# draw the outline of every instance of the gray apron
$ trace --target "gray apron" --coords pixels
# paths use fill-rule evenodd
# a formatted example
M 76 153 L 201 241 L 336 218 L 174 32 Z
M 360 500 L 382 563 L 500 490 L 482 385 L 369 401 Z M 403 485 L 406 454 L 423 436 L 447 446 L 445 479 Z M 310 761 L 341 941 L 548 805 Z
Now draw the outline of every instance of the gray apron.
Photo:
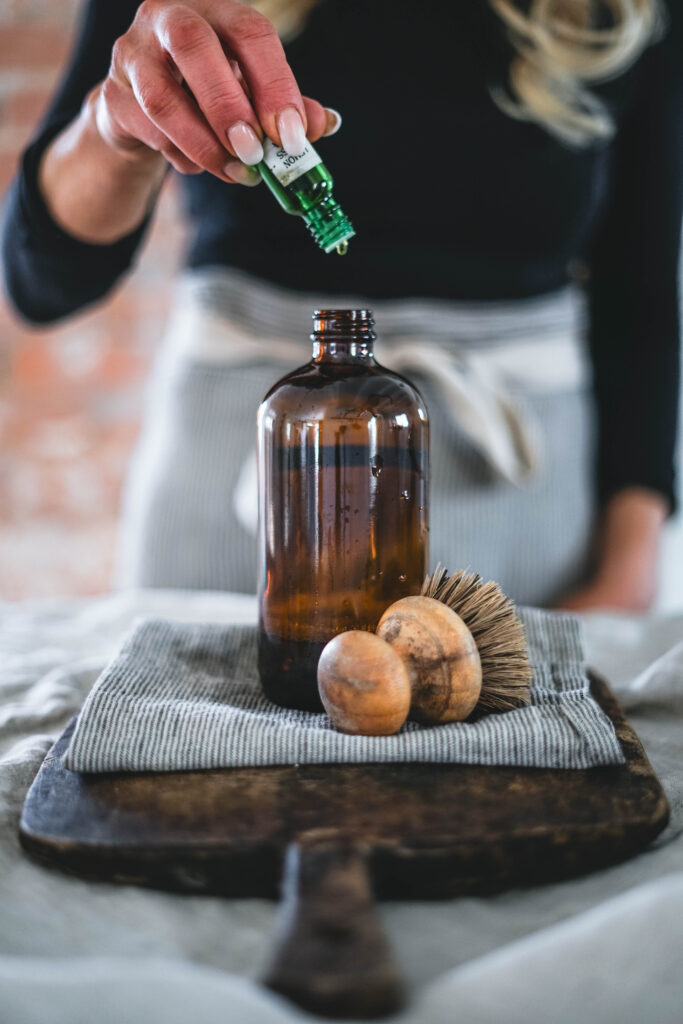
M 184 274 L 151 380 L 144 426 L 125 489 L 118 558 L 119 585 L 254 592 L 256 528 L 255 420 L 259 402 L 277 379 L 310 359 L 309 333 L 313 308 L 369 306 L 375 310 L 378 361 L 412 379 L 427 403 L 431 426 L 430 561 L 454 569 L 467 566 L 498 582 L 518 602 L 546 606 L 584 578 L 589 568 L 594 517 L 592 474 L 593 417 L 589 375 L 583 345 L 583 308 L 580 295 L 571 289 L 529 300 L 483 304 L 417 299 L 370 302 L 365 296 L 333 297 L 288 292 L 229 268 L 208 268 Z

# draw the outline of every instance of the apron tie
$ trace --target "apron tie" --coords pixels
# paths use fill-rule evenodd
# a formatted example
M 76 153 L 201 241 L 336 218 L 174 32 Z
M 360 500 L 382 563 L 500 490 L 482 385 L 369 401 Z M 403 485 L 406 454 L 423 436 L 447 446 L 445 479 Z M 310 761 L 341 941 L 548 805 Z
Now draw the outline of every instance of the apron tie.
M 563 332 L 554 338 L 475 350 L 445 337 L 442 343 L 402 337 L 394 342 L 379 341 L 374 348 L 379 362 L 392 371 L 418 374 L 432 384 L 442 398 L 446 414 L 499 478 L 517 487 L 532 478 L 539 466 L 540 433 L 530 413 L 511 395 L 510 384 L 518 381 L 521 386 L 544 392 L 568 390 L 585 381 L 584 364 L 575 339 Z M 182 303 L 170 319 L 167 343 L 176 358 L 234 366 L 270 361 L 291 369 L 310 361 L 309 345 L 275 337 L 257 336 L 224 316 L 191 303 Z M 257 509 L 257 483 L 256 454 L 252 450 L 239 471 L 233 498 L 233 508 L 240 524 L 251 534 L 256 533 Z
M 444 346 L 427 342 L 402 340 L 398 345 L 385 346 L 377 345 L 379 361 L 396 372 L 416 372 L 431 381 L 443 399 L 445 412 L 456 428 L 463 432 L 496 475 L 517 486 L 534 474 L 537 467 L 539 430 L 534 430 L 529 416 L 513 399 L 501 374 L 491 365 L 485 356 L 462 347 Z

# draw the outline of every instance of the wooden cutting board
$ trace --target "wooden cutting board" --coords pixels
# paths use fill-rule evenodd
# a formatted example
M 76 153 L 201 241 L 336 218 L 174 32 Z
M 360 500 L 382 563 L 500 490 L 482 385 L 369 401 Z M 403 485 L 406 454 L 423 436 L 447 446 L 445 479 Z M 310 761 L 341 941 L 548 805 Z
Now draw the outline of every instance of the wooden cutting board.
M 429 764 L 322 765 L 164 773 L 86 775 L 65 770 L 60 761 L 74 727 L 74 718 L 46 758 L 26 798 L 19 831 L 24 849 L 42 862 L 88 878 L 230 897 L 277 897 L 282 890 L 280 924 L 263 982 L 308 1010 L 329 1017 L 377 1017 L 401 1008 L 401 982 L 374 912 L 374 898 L 431 899 L 492 892 L 567 878 L 624 860 L 647 846 L 668 822 L 667 800 L 638 740 L 606 684 L 594 677 L 591 682 L 594 696 L 613 721 L 627 760 L 624 765 L 579 771 Z

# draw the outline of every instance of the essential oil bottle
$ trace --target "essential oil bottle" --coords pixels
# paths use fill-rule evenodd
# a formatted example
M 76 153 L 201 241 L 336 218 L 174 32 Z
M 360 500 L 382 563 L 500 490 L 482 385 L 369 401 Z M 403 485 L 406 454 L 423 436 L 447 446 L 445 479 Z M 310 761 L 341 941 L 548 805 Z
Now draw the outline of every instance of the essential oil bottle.
M 411 382 L 379 365 L 373 357 L 374 323 L 371 311 L 360 309 L 315 311 L 312 361 L 281 379 L 267 394 L 258 411 L 259 506 L 259 672 L 265 694 L 278 705 L 322 711 L 317 688 L 317 661 L 324 645 L 337 633 L 350 629 L 374 630 L 384 610 L 396 599 L 420 592 L 428 561 L 428 418 L 423 400 Z
M 264 159 L 256 166 L 263 180 L 286 212 L 303 218 L 317 244 L 327 253 L 334 251 L 344 255 L 348 247 L 348 240 L 356 234 L 350 222 L 334 198 L 332 191 L 333 179 L 312 144 L 308 142 L 302 154 L 293 157 L 266 137 L 263 141 Z

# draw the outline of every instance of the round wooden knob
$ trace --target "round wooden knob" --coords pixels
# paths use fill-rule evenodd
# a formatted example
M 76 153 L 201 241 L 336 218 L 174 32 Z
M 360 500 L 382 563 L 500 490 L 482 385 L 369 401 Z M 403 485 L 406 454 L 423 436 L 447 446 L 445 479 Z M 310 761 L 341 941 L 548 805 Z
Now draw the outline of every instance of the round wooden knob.
M 477 703 L 481 691 L 482 675 L 480 656 L 472 634 L 459 616 L 443 602 L 424 596 L 412 596 L 401 599 L 390 606 L 383 614 L 377 628 L 377 635 L 389 644 L 405 664 L 411 681 L 412 695 L 411 718 L 427 724 L 461 721 L 471 713 Z
M 404 723 L 409 713 L 411 700 L 411 684 L 407 669 L 397 651 L 375 634 L 358 630 L 338 634 L 323 648 L 318 665 L 318 685 L 321 699 L 326 711 L 336 728 L 343 732 L 365 735 L 385 735 L 395 733 Z

